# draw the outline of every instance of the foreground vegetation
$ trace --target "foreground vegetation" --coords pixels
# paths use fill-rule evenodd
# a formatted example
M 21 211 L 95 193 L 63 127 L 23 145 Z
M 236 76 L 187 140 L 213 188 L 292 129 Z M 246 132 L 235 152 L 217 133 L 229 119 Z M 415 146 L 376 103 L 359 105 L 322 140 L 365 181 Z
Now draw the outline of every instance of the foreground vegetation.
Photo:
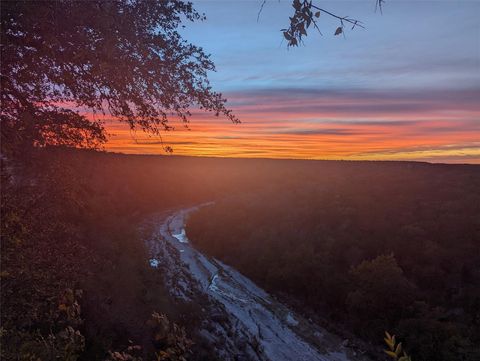
M 476 360 L 480 359 L 480 182 L 480 168 L 476 166 L 431 165 L 418 163 L 280 162 L 261 191 L 251 191 L 219 201 L 215 205 L 201 210 L 190 219 L 187 230 L 190 239 L 207 253 L 235 267 L 262 286 L 288 301 L 312 317 L 322 318 L 341 332 L 352 332 L 370 343 L 379 343 L 385 330 L 392 330 L 406 343 L 414 360 Z
M 56 148 L 31 151 L 20 164 L 4 160 L 2 166 L 1 243 L 1 358 L 7 360 L 141 360 L 172 359 L 215 360 L 210 347 L 197 332 L 205 316 L 198 305 L 186 304 L 170 298 L 164 287 L 161 272 L 150 267 L 138 226 L 149 213 L 216 200 L 215 205 L 201 210 L 191 218 L 187 230 L 190 238 L 206 252 L 227 262 L 304 313 L 345 336 L 353 332 L 376 345 L 376 354 L 381 355 L 381 341 L 384 330 L 391 330 L 405 343 L 413 360 L 478 360 L 480 309 L 479 256 L 480 173 L 478 167 L 434 165 L 415 163 L 323 162 L 192 158 L 182 157 L 130 156 Z
M 169 298 L 164 288 L 162 275 L 150 267 L 138 227 L 146 214 L 212 198 L 222 188 L 212 185 L 195 160 L 158 157 L 132 157 L 95 152 L 53 148 L 34 151 L 20 163 L 6 162 L 2 163 L 1 236 L 1 360 L 102 360 L 109 357 L 114 359 L 126 354 L 147 359 L 180 359 L 180 355 L 193 360 L 216 359 L 195 336 L 196 328 L 202 317 L 194 305 L 181 304 Z

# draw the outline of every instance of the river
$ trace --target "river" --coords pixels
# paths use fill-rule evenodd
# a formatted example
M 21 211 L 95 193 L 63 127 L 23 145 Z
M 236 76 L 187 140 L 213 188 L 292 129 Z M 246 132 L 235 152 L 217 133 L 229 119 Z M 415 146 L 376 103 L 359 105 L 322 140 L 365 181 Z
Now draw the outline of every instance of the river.
M 188 216 L 201 206 L 195 206 L 152 217 L 153 231 L 145 240 L 150 254 L 150 263 L 152 267 L 161 268 L 169 291 L 175 297 L 185 302 L 196 302 L 201 297 L 208 300 L 208 312 L 211 316 L 211 321 L 202 330 L 203 336 L 211 342 L 217 354 L 224 360 L 294 361 L 333 361 L 368 360 L 349 347 L 345 341 L 297 314 L 231 267 L 196 250 L 190 242 L 185 231 L 185 226 Z

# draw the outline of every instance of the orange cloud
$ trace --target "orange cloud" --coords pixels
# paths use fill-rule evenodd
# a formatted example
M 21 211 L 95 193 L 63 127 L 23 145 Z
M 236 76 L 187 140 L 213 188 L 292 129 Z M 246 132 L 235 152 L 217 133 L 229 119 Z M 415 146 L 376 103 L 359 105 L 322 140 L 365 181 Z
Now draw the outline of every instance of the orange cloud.
M 176 155 L 235 157 L 301 158 L 314 159 L 363 159 L 422 160 L 448 162 L 480 163 L 480 108 L 477 101 L 480 97 L 480 92 L 475 90 L 451 93 L 407 93 L 339 92 L 331 94 L 316 91 L 270 90 L 271 91 L 232 94 L 229 99 L 236 113 L 243 123 L 235 126 L 224 119 L 214 117 L 204 113 L 194 113 L 188 130 L 178 121 L 173 121 L 176 130 L 163 133 L 161 139 L 141 133 L 133 134 L 125 125 L 107 121 L 107 129 L 112 135 L 106 147 L 110 151 L 133 153 L 164 154 L 163 144 L 172 146 Z

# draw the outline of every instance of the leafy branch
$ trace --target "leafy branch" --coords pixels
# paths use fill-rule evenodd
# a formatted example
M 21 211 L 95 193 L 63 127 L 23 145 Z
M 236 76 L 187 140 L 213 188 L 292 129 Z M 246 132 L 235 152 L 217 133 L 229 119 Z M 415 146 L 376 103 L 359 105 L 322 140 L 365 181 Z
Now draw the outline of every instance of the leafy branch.
M 357 27 L 365 28 L 364 24 L 359 20 L 346 16 L 340 16 L 316 5 L 314 5 L 312 0 L 293 0 L 292 5 L 294 12 L 293 16 L 289 17 L 290 21 L 290 26 L 281 30 L 285 39 L 287 40 L 289 46 L 297 46 L 301 43 L 303 43 L 303 37 L 307 35 L 307 30 L 311 25 L 322 35 L 319 27 L 317 23 L 322 13 L 338 20 L 339 24 L 334 33 L 335 36 L 342 34 L 344 34 L 346 26 L 351 26 L 351 30 Z M 382 7 L 386 0 L 376 0 L 376 10 L 379 9 L 382 13 Z M 263 1 L 258 16 L 259 16 L 266 1 Z
M 395 337 L 395 335 L 390 335 L 386 330 L 385 333 L 386 337 L 384 338 L 386 345 L 387 343 L 388 349 L 384 350 L 387 355 L 391 357 L 394 361 L 412 361 L 411 357 L 407 355 L 407 354 L 402 348 L 402 343 L 397 343 Z

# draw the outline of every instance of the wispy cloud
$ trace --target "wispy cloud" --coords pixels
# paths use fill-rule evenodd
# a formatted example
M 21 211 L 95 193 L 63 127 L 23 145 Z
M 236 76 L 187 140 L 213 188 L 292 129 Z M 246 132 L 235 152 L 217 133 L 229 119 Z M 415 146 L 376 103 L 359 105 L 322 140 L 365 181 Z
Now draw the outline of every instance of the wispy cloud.
M 194 112 L 189 131 L 185 129 L 177 122 L 176 130 L 162 135 L 165 143 L 173 146 L 176 154 L 219 156 L 330 159 L 410 159 L 457 162 L 463 160 L 470 163 L 480 162 L 479 148 L 480 136 L 480 89 L 466 89 L 462 91 L 409 92 L 403 91 L 335 91 L 291 88 L 287 89 L 270 89 L 236 92 L 227 94 L 236 114 L 244 121 L 239 125 L 230 124 L 226 119 L 212 117 L 207 113 Z M 116 125 L 110 129 L 115 134 L 107 148 L 112 150 L 137 153 L 159 153 L 164 152 L 158 139 L 147 137 L 138 132 L 133 140 L 129 131 Z

